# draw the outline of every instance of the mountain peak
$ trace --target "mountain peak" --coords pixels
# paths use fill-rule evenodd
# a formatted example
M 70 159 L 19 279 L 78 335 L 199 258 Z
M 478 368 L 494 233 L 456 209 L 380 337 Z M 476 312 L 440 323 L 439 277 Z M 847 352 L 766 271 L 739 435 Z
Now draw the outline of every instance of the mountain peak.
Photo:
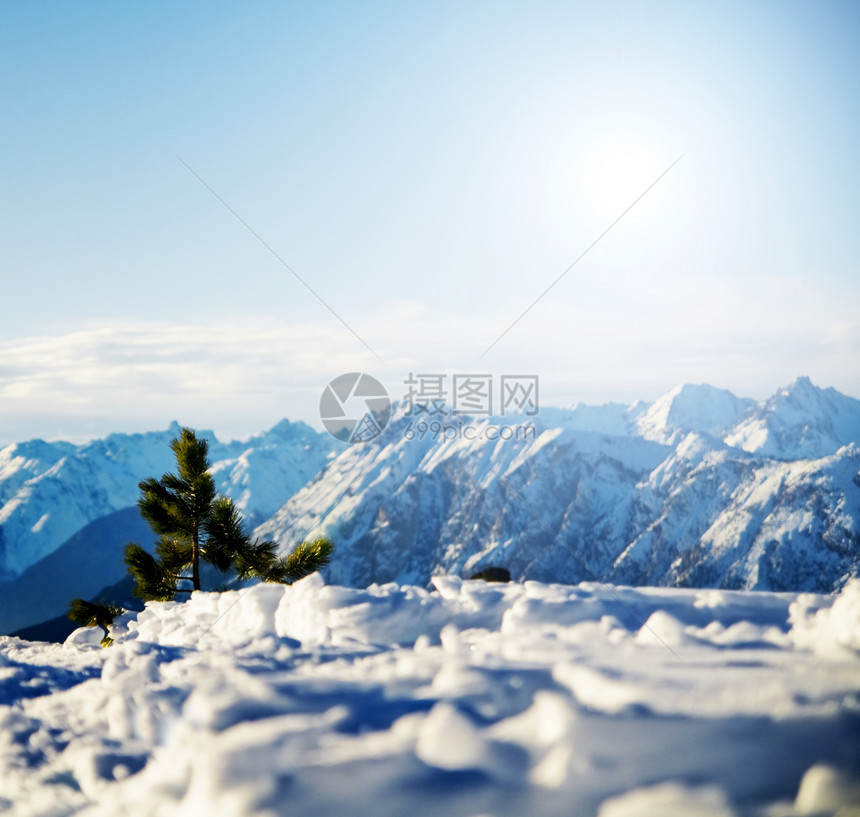
M 659 398 L 636 420 L 640 434 L 648 439 L 670 444 L 678 441 L 691 431 L 719 436 L 733 426 L 754 404 L 752 400 L 736 397 L 732 392 L 705 384 L 680 384 Z
M 860 440 L 860 401 L 842 394 L 833 388 L 822 389 L 814 385 L 809 377 L 801 376 L 759 405 L 723 438 L 727 444 L 755 453 L 780 459 L 814 459 L 830 455 L 843 446 Z
M 776 400 L 780 398 L 785 398 L 803 401 L 804 402 L 819 400 L 825 394 L 825 390 L 818 388 L 808 376 L 799 376 L 787 386 L 777 391 L 770 400 Z
M 282 439 L 291 437 L 300 436 L 309 432 L 313 433 L 309 426 L 302 421 L 293 422 L 285 418 L 278 422 L 261 436 Z

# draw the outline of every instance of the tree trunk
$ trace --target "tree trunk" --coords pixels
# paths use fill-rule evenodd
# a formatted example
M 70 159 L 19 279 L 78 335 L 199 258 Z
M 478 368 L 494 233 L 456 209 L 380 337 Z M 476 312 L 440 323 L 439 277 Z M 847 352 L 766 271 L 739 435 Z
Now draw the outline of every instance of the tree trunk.
M 192 567 L 192 580 L 193 590 L 200 590 L 199 549 L 199 523 L 195 520 L 193 532 Z

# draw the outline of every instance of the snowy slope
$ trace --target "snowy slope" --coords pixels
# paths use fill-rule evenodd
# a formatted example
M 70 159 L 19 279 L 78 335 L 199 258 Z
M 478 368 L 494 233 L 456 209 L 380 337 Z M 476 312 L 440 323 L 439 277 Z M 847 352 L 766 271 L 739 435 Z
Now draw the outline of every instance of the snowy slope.
M 860 582 L 835 596 L 628 588 L 599 585 L 486 584 L 439 577 L 434 590 L 392 585 L 356 590 L 326 585 L 315 575 L 291 587 L 260 585 L 242 593 L 196 593 L 186 604 L 156 603 L 118 622 L 110 649 L 92 646 L 99 632 L 81 629 L 62 646 L 0 638 L 0 807 L 8 817 L 214 815 L 349 815 L 353 817 L 523 817 L 783 817 L 852 815 L 860 808 Z
M 37 441 L 8 447 L 0 451 L 0 581 L 8 581 L 53 551 L 89 523 L 107 515 L 136 504 L 139 495 L 138 482 L 147 476 L 158 476 L 176 467 L 169 441 L 179 433 L 179 425 L 175 424 L 165 431 L 131 435 L 117 434 L 81 446 Z M 270 516 L 287 498 L 321 468 L 330 452 L 329 439 L 301 423 L 284 422 L 246 442 L 221 443 L 209 432 L 199 432 L 208 439 L 218 491 L 234 497 L 252 525 Z
M 851 445 L 822 460 L 786 462 L 762 459 L 722 445 L 711 439 L 690 435 L 667 461 L 640 487 L 643 507 L 649 507 L 652 520 L 621 553 L 609 574 L 613 581 L 640 584 L 780 590 L 808 590 L 824 592 L 841 587 L 849 577 L 860 574 L 860 448 Z
M 832 388 L 822 389 L 815 387 L 807 377 L 800 377 L 789 386 L 780 390 L 768 400 L 757 406 L 724 436 L 726 444 L 765 456 L 781 459 L 814 459 L 826 456 L 847 444 L 860 442 L 860 400 L 843 395 Z
M 52 551 L 89 522 L 136 503 L 138 491 L 137 483 L 144 475 L 164 473 L 170 463 L 169 440 L 179 431 L 177 426 L 163 432 L 135 435 L 115 435 L 78 447 L 63 443 L 46 443 L 39 441 L 9 447 L 0 452 L 0 459 L 6 464 L 1 473 L 4 501 L 0 511 L 0 578 L 11 579 Z
M 248 525 L 253 527 L 269 518 L 284 502 L 286 498 L 295 493 L 317 474 L 331 455 L 334 441 L 326 434 L 317 433 L 304 423 L 283 420 L 270 430 L 249 440 L 243 444 L 232 444 L 239 452 L 234 456 L 220 455 L 213 465 L 212 472 L 220 492 L 232 497 Z
M 65 615 L 72 599 L 78 597 L 95 599 L 104 588 L 116 584 L 129 575 L 123 560 L 124 545 L 132 540 L 149 549 L 155 537 L 148 525 L 141 517 L 136 507 L 120 510 L 89 523 L 53 552 L 28 568 L 18 577 L 4 585 L 0 591 L 0 633 L 9 634 L 23 628 Z M 129 606 L 128 598 L 113 598 L 109 600 Z
M 255 533 L 274 538 L 285 546 L 309 534 L 326 533 L 338 544 L 337 557 L 326 573 L 332 581 L 357 586 L 386 581 L 426 583 L 434 572 L 470 572 L 491 564 L 503 564 L 517 577 L 571 581 L 592 577 L 583 560 L 600 572 L 612 563 L 612 543 L 633 534 L 635 487 L 669 454 L 669 448 L 646 440 L 537 426 L 534 439 L 489 440 L 484 434 L 494 420 L 476 421 L 476 440 L 407 439 L 410 416 L 396 415 L 377 446 L 355 446 L 343 452 L 318 478 L 297 494 Z M 555 542 L 553 532 L 561 528 L 575 542 L 577 558 Z
M 600 405 L 575 404 L 569 410 L 556 410 L 542 406 L 541 416 L 544 423 L 548 425 L 558 424 L 573 430 L 591 431 L 603 434 L 620 435 L 636 434 L 636 420 L 650 407 L 648 403 L 640 402 L 633 405 L 627 405 L 619 403 L 608 403 Z
M 28 480 L 45 472 L 65 456 L 75 451 L 75 446 L 65 442 L 49 443 L 39 440 L 34 440 L 28 442 L 13 444 L 0 450 L 0 504 L 5 505 Z
M 719 437 L 737 424 L 742 417 L 755 405 L 754 401 L 737 397 L 728 391 L 710 386 L 685 384 L 675 388 L 657 400 L 637 417 L 636 425 L 641 436 L 668 444 L 678 443 L 690 430 Z

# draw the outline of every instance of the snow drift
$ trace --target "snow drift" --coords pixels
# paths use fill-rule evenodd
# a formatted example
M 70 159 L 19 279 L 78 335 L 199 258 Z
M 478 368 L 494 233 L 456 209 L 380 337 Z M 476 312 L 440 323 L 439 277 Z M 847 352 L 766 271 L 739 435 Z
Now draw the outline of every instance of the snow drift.
M 187 603 L 155 603 L 116 622 L 113 646 L 100 650 L 97 630 L 77 630 L 63 646 L 0 638 L 0 801 L 12 817 L 61 814 L 153 816 L 168 814 L 268 815 L 309 814 L 392 815 L 572 815 L 606 817 L 653 815 L 756 817 L 828 814 L 860 805 L 860 650 L 860 583 L 850 583 L 838 597 L 708 590 L 639 589 L 599 585 L 487 584 L 437 576 L 434 590 L 390 584 L 357 589 L 326 585 L 318 574 L 290 587 L 264 585 L 229 593 L 195 593 Z

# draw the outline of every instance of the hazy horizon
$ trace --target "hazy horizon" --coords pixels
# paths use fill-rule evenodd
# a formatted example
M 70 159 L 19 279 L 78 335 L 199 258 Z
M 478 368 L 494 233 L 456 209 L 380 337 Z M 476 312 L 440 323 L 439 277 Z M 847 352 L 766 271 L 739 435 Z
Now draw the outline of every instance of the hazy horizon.
M 200 432 L 212 432 L 221 442 L 246 441 L 253 437 L 267 432 L 284 420 L 294 423 L 303 422 L 319 433 L 324 433 L 325 427 L 319 416 L 319 405 L 317 411 L 307 418 L 283 416 L 278 417 L 258 428 L 242 425 L 212 427 L 195 423 L 193 418 L 172 417 L 158 426 L 141 427 L 130 421 L 120 421 L 112 424 L 102 422 L 97 432 L 83 430 L 79 433 L 65 433 L 60 431 L 52 435 L 22 436 L 6 439 L 0 437 L 0 449 L 9 445 L 40 439 L 49 442 L 68 442 L 79 445 L 114 434 L 139 434 L 165 431 L 174 425 L 191 427 Z M 541 400 L 536 416 L 544 409 L 554 411 L 572 409 L 579 405 L 598 407 L 613 405 L 624 405 L 632 408 L 638 403 L 652 404 L 675 389 L 687 385 L 708 385 L 718 389 L 723 388 L 715 384 L 675 384 L 677 385 L 651 399 L 639 398 L 628 400 L 616 400 L 576 401 L 562 405 Z M 733 393 L 735 397 L 763 402 L 805 375 L 800 375 L 795 379 L 776 388 L 773 392 L 760 396 Z M 392 404 L 408 405 L 406 395 L 388 391 Z M 511 422 L 531 422 L 532 416 L 511 414 Z M 833 387 L 813 382 L 813 386 L 823 390 L 832 389 Z M 492 417 L 502 416 L 499 411 L 494 411 Z M 450 400 L 446 405 L 446 412 L 451 410 Z M 493 387 L 498 392 L 498 382 L 493 382 Z M 853 395 L 844 395 L 856 399 L 860 399 Z M 451 417 L 446 420 L 450 425 Z

